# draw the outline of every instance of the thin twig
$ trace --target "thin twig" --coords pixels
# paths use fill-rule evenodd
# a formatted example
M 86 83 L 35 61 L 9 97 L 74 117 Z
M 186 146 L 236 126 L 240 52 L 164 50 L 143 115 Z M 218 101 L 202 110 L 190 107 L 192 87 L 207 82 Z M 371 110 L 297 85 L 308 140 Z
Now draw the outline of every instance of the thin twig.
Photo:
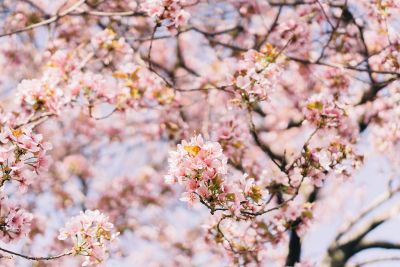
M 72 255 L 72 251 L 53 256 L 41 257 L 30 256 L 22 254 L 6 249 L 0 247 L 0 251 L 20 257 L 30 260 L 41 261 L 48 260 L 52 260 L 60 258 L 68 255 Z

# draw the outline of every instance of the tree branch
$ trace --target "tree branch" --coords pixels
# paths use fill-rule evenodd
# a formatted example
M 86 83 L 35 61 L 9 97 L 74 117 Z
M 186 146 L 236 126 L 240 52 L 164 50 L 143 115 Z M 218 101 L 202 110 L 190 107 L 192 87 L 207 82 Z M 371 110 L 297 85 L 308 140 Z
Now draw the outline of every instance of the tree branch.
M 26 255 L 11 251 L 7 249 L 3 248 L 0 247 L 0 251 L 2 251 L 9 254 L 24 258 L 30 260 L 39 261 L 52 260 L 60 258 L 68 255 L 72 255 L 72 251 L 53 256 L 41 257 L 30 256 Z

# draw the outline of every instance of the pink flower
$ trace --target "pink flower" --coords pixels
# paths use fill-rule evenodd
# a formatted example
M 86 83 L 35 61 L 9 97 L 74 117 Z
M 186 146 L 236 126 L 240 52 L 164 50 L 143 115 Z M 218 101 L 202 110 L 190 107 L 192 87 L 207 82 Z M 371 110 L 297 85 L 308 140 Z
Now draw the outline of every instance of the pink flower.
M 113 233 L 114 225 L 108 221 L 108 217 L 96 210 L 95 211 L 87 210 L 85 212 L 81 212 L 80 215 L 71 218 L 66 224 L 65 228 L 60 229 L 60 232 L 58 238 L 60 240 L 72 239 L 74 246 L 72 250 L 74 255 L 81 255 L 85 256 L 85 261 L 82 266 L 86 266 L 101 263 L 107 256 L 107 244 L 114 239 L 118 233 Z
M 348 78 L 343 70 L 336 68 L 332 68 L 325 72 L 325 76 L 327 80 L 328 86 L 328 87 L 334 91 L 342 92 L 346 92 L 348 90 L 350 83 L 350 79 Z
M 79 154 L 74 154 L 68 156 L 64 158 L 64 163 L 71 174 L 83 177 L 86 177 L 90 175 L 89 164 L 86 158 L 83 156 Z
M 168 21 L 167 28 L 171 31 L 175 32 L 173 27 L 177 27 L 186 25 L 191 15 L 186 11 L 181 8 L 185 1 L 179 0 L 146 0 L 142 5 L 142 9 L 149 14 L 149 16 L 156 18 L 159 20 L 164 20 Z
M 168 174 L 165 178 L 165 183 L 173 183 L 177 180 L 180 184 L 184 183 L 188 192 L 184 193 L 181 200 L 192 204 L 196 202 L 198 198 L 195 194 L 196 192 L 202 196 L 207 196 L 211 194 L 210 192 L 206 192 L 209 184 L 211 184 L 215 182 L 220 183 L 223 177 L 227 172 L 227 159 L 223 153 L 222 148 L 218 142 L 204 141 L 202 137 L 199 135 L 194 137 L 188 142 L 184 140 L 177 148 L 177 151 L 170 152 L 169 163 L 169 170 Z
M 241 88 L 244 89 L 245 89 L 250 86 L 250 80 L 248 76 L 238 76 L 236 80 L 236 85 Z
M 198 202 L 199 199 L 198 199 L 197 195 L 192 192 L 184 192 L 181 197 L 180 200 L 184 202 L 187 202 L 189 206 L 193 206 L 194 204 Z
M 190 17 L 190 14 L 186 11 L 181 9 L 175 18 L 175 25 L 179 27 L 180 26 L 182 26 L 186 25 Z
M 148 13 L 150 17 L 160 16 L 163 10 L 163 5 L 161 0 L 146 0 L 142 5 L 143 10 Z
M 269 94 L 274 91 L 274 88 L 278 81 L 281 75 L 280 59 L 279 54 L 273 46 L 268 44 L 259 52 L 250 50 L 245 53 L 242 60 L 238 62 L 235 85 L 239 89 L 239 93 L 247 96 L 247 101 L 253 102 L 256 101 L 262 101 L 267 99 Z
M 2 196 L 0 199 L 0 221 L 3 222 L 2 226 L 0 229 L 0 240 L 7 243 L 15 241 L 28 234 L 30 230 L 30 225 L 33 217 L 32 214 L 17 206 L 10 202 L 6 196 Z
M 293 221 L 300 217 L 302 210 L 300 206 L 294 202 L 288 202 L 287 206 L 284 212 L 284 215 L 288 220 Z
M 308 101 L 303 111 L 307 120 L 316 125 L 320 127 L 336 127 L 340 126 L 346 114 L 343 108 L 339 107 L 334 101 L 331 97 L 321 94 L 312 96 Z

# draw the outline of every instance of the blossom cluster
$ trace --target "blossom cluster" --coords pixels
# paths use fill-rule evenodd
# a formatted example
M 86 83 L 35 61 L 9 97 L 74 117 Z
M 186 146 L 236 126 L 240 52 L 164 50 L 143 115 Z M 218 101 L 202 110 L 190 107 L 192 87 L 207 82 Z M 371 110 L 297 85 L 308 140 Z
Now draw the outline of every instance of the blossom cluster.
M 85 265 L 109 264 L 134 261 L 137 266 L 174 266 L 203 265 L 198 260 L 211 259 L 208 265 L 257 266 L 313 266 L 303 258 L 303 251 L 293 251 L 293 237 L 303 237 L 323 199 L 331 198 L 341 180 L 351 177 L 364 159 L 355 152 L 356 143 L 368 134 L 389 157 L 389 150 L 393 153 L 392 166 L 399 165 L 398 149 L 400 145 L 400 99 L 398 78 L 400 69 L 400 38 L 396 32 L 400 2 L 396 0 L 352 1 L 348 4 L 313 0 L 289 1 L 109 0 L 50 1 L 46 0 L 16 1 L 3 0 L 0 33 L 0 91 L 2 98 L 0 126 L 0 190 L 28 205 L 13 204 L 0 195 L 0 240 L 6 242 L 18 240 L 29 232 L 29 239 L 22 252 L 9 253 L 23 257 L 56 260 L 52 265 L 71 265 L 68 255 L 80 255 Z M 63 215 L 80 207 L 86 211 L 68 221 L 58 237 L 66 242 L 46 242 L 46 247 L 58 252 L 68 246 L 68 252 L 54 256 L 35 251 L 48 237 L 52 220 L 43 216 L 55 213 L 49 209 L 58 208 Z M 185 210 L 175 203 L 182 191 L 181 199 L 191 205 L 200 202 L 212 213 L 205 218 L 212 220 L 205 239 L 201 227 L 205 213 Z M 106 263 L 111 243 L 118 230 L 125 234 L 121 241 L 135 245 L 118 247 L 117 257 Z M 169 155 L 169 171 L 164 177 L 168 143 L 179 144 Z M 347 246 L 337 239 L 338 249 L 331 245 L 327 259 Z M 43 139 L 57 146 L 51 153 L 54 164 L 46 171 L 50 146 Z M 180 183 L 184 189 L 176 190 L 170 183 Z M 203 136 L 189 137 L 192 132 L 202 132 Z M 290 259 L 292 254 L 302 254 L 301 258 Z M 52 199 L 52 205 L 42 205 L 48 199 Z M 19 83 L 16 94 L 10 89 Z M 24 209 L 35 212 L 35 219 Z M 133 176 L 139 166 L 146 166 Z M 346 266 L 345 260 L 335 265 Z M 316 129 L 308 136 L 310 128 Z
M 198 201 L 198 196 L 208 199 L 223 199 L 226 195 L 227 188 L 224 187 L 223 181 L 223 177 L 227 172 L 227 159 L 223 152 L 219 143 L 215 142 L 208 142 L 203 139 L 201 135 L 194 137 L 188 142 L 184 140 L 177 148 L 177 151 L 170 152 L 169 163 L 169 172 L 165 179 L 166 183 L 171 184 L 176 182 L 186 185 L 187 192 L 182 196 L 182 200 L 192 204 Z
M 248 129 L 246 126 L 246 121 L 238 116 L 227 116 L 223 118 L 222 117 L 221 121 L 215 124 L 215 134 L 217 142 L 222 146 L 225 155 L 227 155 L 229 159 L 235 162 L 239 162 L 242 157 L 244 152 L 249 144 L 249 140 L 250 136 Z
M 160 204 L 162 195 L 165 193 L 168 186 L 157 175 L 157 174 L 153 168 L 148 167 L 141 169 L 138 175 L 130 177 L 122 176 L 115 179 L 110 183 L 109 183 L 100 191 L 100 195 L 96 206 L 100 209 L 108 214 L 120 232 L 129 225 L 129 221 L 126 217 L 126 215 L 135 203 L 139 203 L 143 205 Z
M 369 106 L 368 112 L 364 118 L 365 122 L 371 121 L 372 122 L 371 126 L 372 140 L 379 150 L 387 152 L 392 151 L 393 153 L 400 143 L 400 107 L 399 103 L 400 97 L 400 91 L 397 85 L 395 83 L 385 94 L 381 96 Z
M 143 107 L 157 104 L 162 105 L 169 104 L 174 100 L 175 96 L 174 91 L 166 85 L 160 78 L 155 76 L 147 69 L 131 63 L 128 63 L 113 73 L 113 76 L 117 79 L 120 90 L 114 97 L 113 102 L 118 109 L 123 110 L 129 107 Z
M 218 210 L 223 210 L 238 218 L 242 216 L 242 211 L 253 212 L 261 209 L 260 203 L 264 198 L 264 194 L 260 183 L 249 177 L 246 173 L 240 177 L 226 179 L 227 169 L 227 159 L 223 152 L 221 145 L 217 142 L 205 141 L 200 135 L 192 138 L 189 142 L 184 140 L 178 146 L 177 151 L 170 152 L 169 163 L 169 171 L 165 178 L 166 184 L 172 184 L 176 182 L 185 185 L 186 189 L 182 195 L 181 200 L 187 202 L 191 205 L 200 201 L 209 208 L 212 213 Z
M 239 61 L 237 73 L 235 75 L 235 85 L 242 98 L 245 102 L 255 102 L 268 99 L 268 95 L 273 91 L 281 74 L 280 58 L 280 54 L 272 45 L 268 44 L 258 52 L 254 50 L 250 50 L 245 53 L 242 60 Z
M 281 23 L 278 27 L 278 32 L 280 35 L 280 37 L 286 40 L 291 40 L 290 42 L 298 47 L 298 46 L 303 45 L 305 44 L 307 40 L 307 36 L 308 32 L 307 24 L 301 21 L 300 21 L 292 19 Z
M 0 240 L 6 243 L 16 241 L 22 237 L 27 235 L 31 228 L 31 222 L 33 218 L 33 215 L 10 201 L 6 196 L 2 195 L 0 198 Z
M 71 96 L 76 98 L 82 93 L 83 95 L 90 104 L 98 100 L 103 100 L 107 102 L 111 101 L 112 96 L 106 92 L 107 84 L 102 75 L 93 73 L 89 71 L 82 73 L 78 73 L 71 78 L 70 82 L 67 86 L 67 90 L 71 93 Z
M 95 51 L 97 57 L 98 57 L 107 65 L 113 62 L 118 63 L 116 62 L 122 63 L 128 60 L 128 58 L 132 55 L 133 51 L 132 49 L 123 37 L 118 36 L 118 35 L 113 29 L 107 28 L 102 31 L 98 32 L 91 41 L 91 44 Z
M 263 253 L 263 249 L 266 243 L 270 243 L 273 247 L 277 246 L 285 241 L 285 234 L 289 229 L 294 230 L 302 237 L 306 229 L 310 226 L 313 215 L 313 205 L 310 203 L 299 203 L 291 201 L 282 205 L 282 209 L 271 212 L 268 216 L 261 216 L 257 217 L 252 220 L 238 220 L 234 222 L 223 217 L 217 219 L 206 225 L 208 242 L 214 242 L 218 244 L 222 244 L 233 257 L 233 262 L 238 265 L 242 265 L 254 261 L 254 259 L 261 260 L 267 256 Z
M 82 265 L 83 266 L 94 265 L 102 263 L 107 257 L 107 246 L 118 234 L 113 232 L 114 225 L 110 223 L 108 217 L 97 210 L 93 211 L 87 209 L 85 212 L 81 212 L 78 216 L 72 217 L 60 231 L 58 238 L 60 240 L 67 240 L 69 237 L 73 243 L 72 254 L 85 256 L 85 260 Z
M 398 13 L 398 11 L 400 8 L 400 4 L 395 0 L 374 0 L 369 3 L 372 7 L 373 12 L 379 13 L 378 14 L 379 16 L 383 18 L 392 16 L 394 14 Z
M 18 95 L 17 100 L 25 111 L 28 113 L 50 112 L 58 115 L 63 105 L 64 105 L 72 98 L 71 94 L 62 89 L 61 85 L 66 81 L 71 74 L 77 67 L 77 63 L 72 54 L 65 51 L 58 51 L 52 55 L 46 66 L 44 73 L 40 79 L 23 80 L 17 87 Z
M 31 184 L 35 174 L 47 169 L 49 164 L 49 156 L 47 156 L 46 152 L 51 149 L 51 144 L 43 141 L 43 138 L 41 134 L 34 134 L 29 128 L 13 128 L 4 125 L 0 132 L 0 163 L 1 169 L 0 174 L 1 176 L 0 187 L 7 181 L 15 181 L 19 184 L 18 189 L 21 191 L 26 191 L 28 185 Z
M 317 94 L 319 95 L 314 95 L 310 98 L 308 100 L 305 107 L 304 106 L 303 112 L 307 120 L 318 127 L 324 128 L 338 127 L 342 122 L 346 114 L 345 110 L 338 105 L 334 100 L 327 95 L 321 94 Z
M 336 140 L 331 142 L 327 147 L 310 148 L 306 147 L 300 159 L 295 163 L 296 167 L 293 171 L 292 180 L 300 179 L 301 176 L 307 179 L 314 185 L 318 187 L 322 186 L 327 174 L 333 171 L 337 176 L 345 179 L 349 177 L 354 169 L 358 169 L 363 161 L 363 157 L 355 153 L 351 147 L 340 140 Z
M 153 73 L 139 64 L 132 63 L 133 51 L 123 38 L 118 37 L 116 33 L 110 29 L 106 28 L 95 36 L 91 44 L 94 49 L 97 58 L 107 65 L 116 65 L 111 78 L 90 70 L 81 70 L 82 65 L 87 59 L 81 59 L 79 53 L 62 51 L 58 51 L 51 55 L 42 75 L 39 79 L 24 80 L 17 86 L 18 96 L 17 100 L 28 116 L 43 113 L 59 115 L 67 106 L 76 105 L 83 102 L 88 108 L 90 117 L 97 117 L 92 114 L 98 104 L 107 104 L 113 106 L 115 110 L 122 111 L 131 108 L 171 104 L 175 98 L 175 92 Z
M 157 18 L 157 23 L 163 21 L 167 21 L 166 27 L 171 31 L 174 27 L 178 28 L 178 27 L 186 25 L 190 17 L 190 15 L 187 11 L 183 9 L 183 2 L 185 1 L 179 0 L 146 0 L 142 6 L 143 10 L 148 13 L 152 17 Z
M 326 77 L 327 87 L 334 92 L 340 93 L 343 92 L 347 92 L 348 89 L 350 85 L 350 79 L 346 76 L 344 71 L 340 69 L 336 68 L 333 68 L 328 70 L 324 73 L 325 79 Z
M 388 71 L 399 71 L 400 69 L 400 34 L 399 36 L 398 34 L 394 36 L 393 40 L 389 46 L 380 53 L 371 57 L 371 65 L 372 65 L 377 69 Z

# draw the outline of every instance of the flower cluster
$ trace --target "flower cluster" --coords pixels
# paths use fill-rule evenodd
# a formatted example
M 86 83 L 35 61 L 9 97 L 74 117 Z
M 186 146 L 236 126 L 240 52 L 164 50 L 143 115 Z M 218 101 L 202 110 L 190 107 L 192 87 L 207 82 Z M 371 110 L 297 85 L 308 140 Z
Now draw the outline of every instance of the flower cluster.
M 0 165 L 1 169 L 0 174 L 1 176 L 0 187 L 7 181 L 16 181 L 19 185 L 18 189 L 21 191 L 25 191 L 34 175 L 34 170 L 37 174 L 41 171 L 46 170 L 49 164 L 49 158 L 45 152 L 51 149 L 51 144 L 47 143 L 42 140 L 42 135 L 38 134 L 33 134 L 30 129 L 20 128 L 12 128 L 5 126 L 0 130 Z
M 116 107 L 122 110 L 128 107 L 145 106 L 157 104 L 162 105 L 171 103 L 175 97 L 173 89 L 167 87 L 163 81 L 145 68 L 132 64 L 126 64 L 112 74 L 117 80 L 121 89 L 119 93 L 115 95 L 114 100 Z
M 281 70 L 279 62 L 279 52 L 268 43 L 260 52 L 254 50 L 250 50 L 245 53 L 243 59 L 239 62 L 239 66 L 236 74 L 235 75 L 235 85 L 241 95 L 241 98 L 246 102 L 252 102 L 265 100 L 268 98 L 268 94 L 273 90 L 280 76 Z
M 4 29 L 15 30 L 28 26 L 32 24 L 37 23 L 40 21 L 41 14 L 35 10 L 31 9 L 29 4 L 24 2 L 15 2 L 12 11 L 13 9 L 12 15 L 5 18 L 4 25 Z
M 143 10 L 148 13 L 151 17 L 155 17 L 157 20 L 157 22 L 162 21 L 168 21 L 166 27 L 171 30 L 175 27 L 178 27 L 186 25 L 191 15 L 181 7 L 183 7 L 183 0 L 147 0 L 142 6 Z
M 292 42 L 295 42 L 301 40 L 304 44 L 305 38 L 304 39 L 305 35 L 306 28 L 304 24 L 298 21 L 292 19 L 281 23 L 278 27 L 278 31 L 280 34 L 281 38 L 288 40 L 292 39 Z
M 370 126 L 372 136 L 371 137 L 372 141 L 381 152 L 385 152 L 388 156 L 389 152 L 394 152 L 396 158 L 397 156 L 396 150 L 399 146 L 400 142 L 400 107 L 399 103 L 400 97 L 400 91 L 398 86 L 394 85 L 388 89 L 386 93 L 378 97 L 367 109 L 368 112 L 364 118 L 364 123 L 373 122 Z
M 201 135 L 198 136 L 194 137 L 188 142 L 184 140 L 177 148 L 177 151 L 170 152 L 169 163 L 169 174 L 165 177 L 165 181 L 169 184 L 177 182 L 181 184 L 185 184 L 187 190 L 181 199 L 192 204 L 198 200 L 197 195 L 207 199 L 212 198 L 225 198 L 227 188 L 224 187 L 223 181 L 223 177 L 227 172 L 227 159 L 223 153 L 220 143 L 204 141 Z
M 81 212 L 80 215 L 71 218 L 66 224 L 65 228 L 62 228 L 58 237 L 59 240 L 64 240 L 71 238 L 73 243 L 73 247 L 72 251 L 73 255 L 80 255 L 85 256 L 85 260 L 82 266 L 98 264 L 102 263 L 107 257 L 107 244 L 114 239 L 117 234 L 113 232 L 113 224 L 109 222 L 109 218 L 96 209 L 95 211 L 87 210 L 85 212 Z
M 326 80 L 328 88 L 334 92 L 340 93 L 341 92 L 346 92 L 348 89 L 350 84 L 350 80 L 345 74 L 343 70 L 335 68 L 331 68 L 324 73 Z
M 28 234 L 30 230 L 31 222 L 33 217 L 32 214 L 17 206 L 13 203 L 5 196 L 0 196 L 0 240 L 7 243 L 10 242 L 15 241 Z
M 400 69 L 400 34 L 396 34 L 392 37 L 393 39 L 388 47 L 382 48 L 382 51 L 378 54 L 375 55 L 371 57 L 371 66 L 372 66 L 377 69 L 381 70 L 398 72 Z
M 59 108 L 60 104 L 60 98 L 62 94 L 61 90 L 56 88 L 54 84 L 49 84 L 44 81 L 36 79 L 30 80 L 24 80 L 18 85 L 17 89 L 20 94 L 20 101 L 25 104 L 31 108 L 35 111 L 46 111 L 57 112 Z
M 221 145 L 225 153 L 231 160 L 235 162 L 239 162 L 242 157 L 245 150 L 249 143 L 250 135 L 244 119 L 237 116 L 232 116 L 223 117 L 220 122 L 216 123 L 215 128 L 215 133 L 216 139 Z
M 302 204 L 290 201 L 282 205 L 282 209 L 273 211 L 267 216 L 259 216 L 251 220 L 238 220 L 234 221 L 226 219 L 226 217 L 222 217 L 206 225 L 208 240 L 223 245 L 232 255 L 234 263 L 238 265 L 245 265 L 255 260 L 262 260 L 266 255 L 262 253 L 264 247 L 267 242 L 275 246 L 285 241 L 285 234 L 288 229 L 295 230 L 300 235 L 304 234 L 304 230 L 309 227 L 313 214 L 313 205 L 309 203 Z
M 346 115 L 345 110 L 336 103 L 328 96 L 321 94 L 317 94 L 319 95 L 314 95 L 308 100 L 304 109 L 303 109 L 306 119 L 315 125 L 322 128 L 324 127 L 328 128 L 333 127 L 338 127 L 341 123 Z
M 259 211 L 264 206 L 260 205 L 265 196 L 262 184 L 247 175 L 231 176 L 229 180 L 226 180 L 227 168 L 227 159 L 223 152 L 220 144 L 216 142 L 204 141 L 200 135 L 192 138 L 189 142 L 184 141 L 179 145 L 177 151 L 170 152 L 169 165 L 169 172 L 165 179 L 166 183 L 169 184 L 177 182 L 186 186 L 186 190 L 182 195 L 181 200 L 187 202 L 192 205 L 200 200 L 213 214 L 217 210 L 223 210 L 232 216 L 239 218 L 243 217 L 243 211 L 250 213 Z
M 127 215 L 133 203 L 139 203 L 145 206 L 153 204 L 156 205 L 160 204 L 162 195 L 168 191 L 167 189 L 169 186 L 164 183 L 157 175 L 154 169 L 149 167 L 147 167 L 140 170 L 139 174 L 135 176 L 129 177 L 124 176 L 118 177 L 111 182 L 106 184 L 100 191 L 100 195 L 97 201 L 97 207 L 109 214 L 110 218 L 114 223 L 118 230 L 122 232 L 123 228 L 128 226 L 130 218 Z
M 369 2 L 372 7 L 374 13 L 375 11 L 379 16 L 383 18 L 392 16 L 392 15 L 397 13 L 396 10 L 400 9 L 400 4 L 395 0 L 374 0 Z
M 59 114 L 61 108 L 65 103 L 65 96 L 67 100 L 71 98 L 63 91 L 61 85 L 77 67 L 77 63 L 73 58 L 72 54 L 64 51 L 58 51 L 52 55 L 46 66 L 44 73 L 40 79 L 24 80 L 17 86 L 18 95 L 17 99 L 23 109 L 29 113 L 42 112 L 50 112 L 55 114 Z
M 334 171 L 339 176 L 346 178 L 350 176 L 352 169 L 357 169 L 363 161 L 363 157 L 355 153 L 352 148 L 339 140 L 331 142 L 327 148 L 315 148 L 311 149 L 306 147 L 302 156 L 295 164 L 298 169 L 295 169 L 291 178 L 295 177 L 296 174 L 306 178 L 313 184 L 318 187 L 321 187 L 326 176 L 330 171 Z
M 87 178 L 91 176 L 92 172 L 90 168 L 90 165 L 88 161 L 83 155 L 79 154 L 71 154 L 73 155 L 69 155 L 64 158 L 63 163 L 67 169 L 70 174 L 78 176 L 82 178 Z
M 302 15 L 318 14 L 319 7 L 316 8 L 311 5 L 307 5 L 307 7 L 303 7 L 303 9 L 299 9 L 299 13 L 300 17 L 295 19 L 291 19 L 285 20 L 278 24 L 275 38 L 277 42 L 284 42 L 287 46 L 286 51 L 291 53 L 291 55 L 295 54 L 304 56 L 309 48 L 309 44 L 308 41 L 310 37 L 312 29 L 310 23 L 307 23 L 307 17 Z M 318 19 L 318 15 L 313 19 Z
M 107 28 L 100 32 L 97 33 L 91 41 L 92 45 L 96 52 L 96 56 L 102 59 L 105 64 L 109 64 L 113 61 L 114 62 L 118 62 L 122 63 L 127 57 L 131 56 L 133 50 L 125 40 L 123 37 L 119 37 L 116 32 L 109 28 Z
M 166 85 L 164 81 L 149 70 L 137 64 L 127 63 L 132 61 L 133 51 L 123 38 L 119 38 L 115 32 L 108 28 L 98 33 L 92 41 L 92 45 L 96 50 L 96 57 L 102 60 L 105 65 L 114 64 L 116 69 L 108 80 L 105 75 L 89 70 L 82 71 L 81 66 L 87 59 L 81 59 L 78 53 L 68 53 L 64 51 L 59 51 L 51 55 L 43 74 L 39 79 L 23 80 L 18 86 L 18 102 L 29 117 L 39 113 L 60 114 L 62 110 L 83 100 L 88 107 L 90 117 L 97 106 L 104 103 L 114 106 L 114 110 L 123 111 L 128 108 L 170 104 L 175 98 L 174 90 Z
M 96 100 L 102 99 L 105 101 L 110 101 L 111 97 L 106 91 L 106 82 L 102 75 L 93 73 L 88 71 L 84 73 L 77 73 L 71 80 L 67 87 L 69 92 L 70 92 L 72 97 L 77 97 L 81 92 L 90 104 Z

